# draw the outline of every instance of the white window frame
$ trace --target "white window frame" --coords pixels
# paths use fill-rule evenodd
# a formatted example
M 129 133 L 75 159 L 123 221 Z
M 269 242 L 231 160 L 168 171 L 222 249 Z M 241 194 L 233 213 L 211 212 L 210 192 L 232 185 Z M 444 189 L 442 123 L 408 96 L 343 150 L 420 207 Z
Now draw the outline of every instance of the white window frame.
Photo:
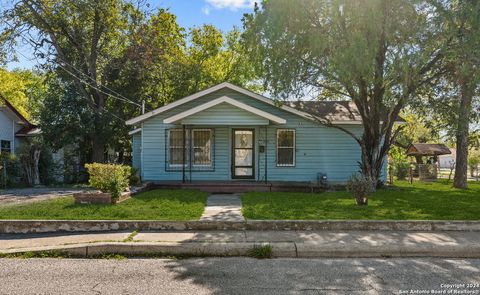
M 295 167 L 296 165 L 296 130 L 294 129 L 284 128 L 282 129 L 277 129 L 276 138 L 276 166 L 279 167 Z M 279 164 L 279 149 L 281 149 L 284 148 L 292 149 L 293 157 L 293 163 L 291 164 Z M 279 147 L 279 136 L 280 132 L 282 132 L 285 131 L 293 132 L 293 146 L 285 146 Z
M 187 166 L 188 158 L 185 159 L 185 163 L 183 164 L 173 164 L 171 163 L 172 155 L 171 150 L 172 146 L 170 145 L 171 137 L 171 132 L 174 131 L 179 131 L 183 132 L 185 130 L 181 128 L 174 128 L 168 130 L 168 161 L 169 167 L 178 167 Z M 184 143 L 185 142 L 187 142 L 188 138 L 188 132 L 186 132 L 182 135 L 186 136 Z M 181 147 L 179 148 L 183 149 L 183 142 L 181 146 L 175 146 L 175 148 Z M 188 157 L 188 153 L 187 151 L 185 156 Z
M 208 128 L 202 128 L 200 129 L 192 129 L 191 131 L 192 149 L 191 154 L 192 152 L 191 158 L 193 167 L 211 167 L 213 163 L 212 154 L 212 146 L 213 134 L 213 130 Z M 194 133 L 198 131 L 208 131 L 210 140 L 209 141 L 209 163 L 207 164 L 195 164 L 195 157 L 194 152 L 196 147 L 195 144 L 195 138 Z

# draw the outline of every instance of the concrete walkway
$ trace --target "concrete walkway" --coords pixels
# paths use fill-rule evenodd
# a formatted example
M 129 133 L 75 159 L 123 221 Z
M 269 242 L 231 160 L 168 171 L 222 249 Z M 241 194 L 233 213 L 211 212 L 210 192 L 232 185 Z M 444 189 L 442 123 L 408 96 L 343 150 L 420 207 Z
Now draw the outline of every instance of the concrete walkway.
M 79 256 L 97 255 L 108 253 L 116 253 L 137 255 L 161 253 L 176 255 L 205 256 L 241 256 L 248 255 L 255 246 L 267 243 L 271 245 L 274 256 L 281 257 L 462 257 L 480 258 L 480 236 L 478 232 L 431 232 L 377 231 L 198 231 L 194 232 L 188 231 L 176 232 L 161 231 L 157 232 L 123 232 L 72 234 L 32 234 L 0 235 L 0 253 L 10 253 L 32 251 L 60 250 Z
M 207 204 L 204 212 L 200 220 L 203 221 L 243 221 L 245 220 L 241 212 L 242 205 L 241 200 L 239 196 L 234 194 L 214 194 L 209 196 L 207 200 Z

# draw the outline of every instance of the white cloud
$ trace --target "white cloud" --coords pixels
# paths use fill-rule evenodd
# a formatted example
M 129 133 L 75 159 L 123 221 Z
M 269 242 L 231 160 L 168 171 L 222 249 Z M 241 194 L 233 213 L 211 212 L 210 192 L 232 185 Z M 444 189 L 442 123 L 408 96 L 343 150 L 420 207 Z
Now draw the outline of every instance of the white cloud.
M 208 15 L 210 14 L 210 10 L 209 6 L 205 6 L 201 9 L 202 13 L 205 13 L 203 14 Z
M 205 0 L 206 2 L 212 6 L 217 9 L 229 9 L 234 11 L 239 9 L 252 8 L 254 7 L 254 2 L 255 4 L 256 0 Z

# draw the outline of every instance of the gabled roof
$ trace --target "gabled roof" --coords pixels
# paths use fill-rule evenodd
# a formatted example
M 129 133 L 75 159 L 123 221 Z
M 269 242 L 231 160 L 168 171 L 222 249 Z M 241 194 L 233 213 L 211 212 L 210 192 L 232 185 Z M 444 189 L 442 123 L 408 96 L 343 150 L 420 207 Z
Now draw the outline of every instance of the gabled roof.
M 3 101 L 5 105 L 5 107 L 11 111 L 19 120 L 21 122 L 26 125 L 31 126 L 35 126 L 27 120 L 9 101 L 7 99 L 0 95 L 0 97 Z
M 20 129 L 20 130 L 16 132 L 15 136 L 23 136 L 21 137 L 30 136 L 35 136 L 41 133 L 41 130 L 34 124 L 33 124 L 22 115 L 7 99 L 0 95 L 0 99 L 4 102 L 5 106 L 14 116 L 18 118 L 18 123 L 24 125 L 24 127 Z
M 361 121 L 362 119 L 355 104 L 350 101 L 292 101 L 290 102 L 286 102 L 289 106 L 302 111 L 307 112 L 311 114 L 325 119 L 333 122 L 342 121 Z
M 230 89 L 273 106 L 278 107 L 286 111 L 310 120 L 315 121 L 319 119 L 325 119 L 329 121 L 333 124 L 361 124 L 362 120 L 357 108 L 353 102 L 349 101 L 287 101 L 277 105 L 273 100 L 243 88 L 227 82 L 222 83 L 178 100 L 149 112 L 126 121 L 126 125 L 135 125 L 140 123 L 149 118 L 206 95 L 224 88 Z M 398 123 L 405 122 L 400 116 L 396 121 Z
M 168 118 L 164 119 L 163 123 L 169 124 L 173 123 L 182 119 L 190 116 L 223 103 L 226 103 L 241 109 L 248 112 L 264 118 L 278 124 L 285 124 L 286 120 L 282 118 L 277 116 L 245 104 L 233 99 L 226 96 L 221 97 L 203 104 L 188 110 L 175 115 Z
M 418 143 L 414 143 L 409 145 L 407 149 L 407 155 L 410 156 L 435 156 L 440 155 L 451 154 L 451 152 L 449 148 L 443 144 L 438 144 Z
M 276 106 L 274 102 L 268 98 L 227 82 L 222 83 L 217 85 L 196 93 L 151 111 L 139 116 L 126 121 L 126 125 L 134 125 L 140 123 L 145 120 L 159 114 L 196 99 L 224 88 L 227 88 L 243 94 L 268 104 Z M 301 116 L 308 119 L 313 120 L 313 116 L 309 114 L 302 111 L 297 110 L 286 105 L 280 106 L 280 108 L 291 113 Z
M 357 123 L 363 121 L 357 107 L 354 102 L 350 101 L 292 101 L 290 102 L 285 102 L 291 107 L 303 111 L 337 124 L 346 123 Z M 404 118 L 398 117 L 396 122 L 405 122 Z
M 41 130 L 37 127 L 34 125 L 29 125 L 31 126 L 26 126 L 19 130 L 19 131 L 14 135 L 23 137 L 36 136 L 40 134 L 41 134 Z

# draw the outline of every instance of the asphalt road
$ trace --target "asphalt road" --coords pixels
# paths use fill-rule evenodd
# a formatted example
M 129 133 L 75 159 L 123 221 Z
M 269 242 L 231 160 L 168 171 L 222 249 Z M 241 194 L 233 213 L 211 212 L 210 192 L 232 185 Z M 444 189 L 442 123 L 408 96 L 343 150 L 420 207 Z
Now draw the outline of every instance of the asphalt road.
M 198 258 L 177 260 L 167 259 L 90 260 L 82 259 L 0 259 L 0 294 L 434 294 L 431 290 L 441 291 L 445 290 L 445 294 L 480 294 L 480 286 L 450 286 L 454 284 L 480 284 L 480 259 L 475 259 L 354 259 L 281 259 L 259 260 L 248 258 Z M 471 293 L 452 293 L 454 291 Z M 427 291 L 431 293 L 414 293 Z

